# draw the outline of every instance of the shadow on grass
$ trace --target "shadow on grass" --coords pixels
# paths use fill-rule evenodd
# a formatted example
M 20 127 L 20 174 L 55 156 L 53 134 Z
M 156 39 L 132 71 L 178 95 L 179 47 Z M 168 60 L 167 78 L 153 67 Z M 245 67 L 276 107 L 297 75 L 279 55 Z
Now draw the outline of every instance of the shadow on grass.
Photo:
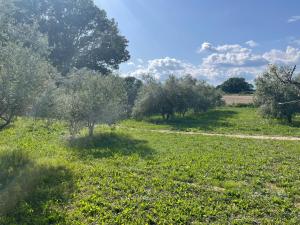
M 150 158 L 154 155 L 154 150 L 147 145 L 147 141 L 133 139 L 131 136 L 123 134 L 119 134 L 111 132 L 112 133 L 102 133 L 98 134 L 93 137 L 80 137 L 69 141 L 69 145 L 78 155 L 79 157 L 84 159 L 92 157 L 95 158 L 106 158 L 111 157 L 115 155 L 122 155 L 124 156 L 136 154 L 142 158 Z
M 231 125 L 227 120 L 227 119 L 232 117 L 237 114 L 237 112 L 230 110 L 210 110 L 210 111 L 196 115 L 191 115 L 184 117 L 174 117 L 168 120 L 164 120 L 161 118 L 152 118 L 145 120 L 147 121 L 155 124 L 159 124 L 168 125 L 177 130 L 183 130 L 195 128 L 198 128 L 202 130 L 212 131 L 216 128 L 221 127 L 230 127 Z
M 287 122 L 282 120 L 278 120 L 278 122 L 279 124 L 294 128 L 300 128 L 300 122 L 299 118 L 295 119 L 291 122 L 293 123 L 289 123 Z
M 13 150 L 0 155 L 0 224 L 61 224 L 65 223 L 65 215 L 62 207 L 69 201 L 74 190 L 73 176 L 70 170 L 69 170 L 63 166 L 42 165 L 38 165 L 20 150 Z

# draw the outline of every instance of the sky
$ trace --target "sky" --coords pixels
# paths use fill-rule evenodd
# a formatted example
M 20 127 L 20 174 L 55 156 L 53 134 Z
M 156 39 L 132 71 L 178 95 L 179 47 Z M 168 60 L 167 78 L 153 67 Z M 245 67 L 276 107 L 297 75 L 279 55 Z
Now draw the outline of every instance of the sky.
M 179 77 L 188 74 L 198 79 L 205 80 L 210 83 L 216 85 L 231 77 L 242 77 L 251 82 L 260 74 L 267 69 L 268 64 L 293 65 L 300 65 L 300 0 L 295 0 L 95 0 L 96 5 L 105 10 L 109 18 L 113 18 L 117 21 L 120 31 L 129 41 L 130 60 L 120 66 L 120 73 L 124 76 L 134 76 L 139 78 L 148 73 L 163 81 L 171 74 Z

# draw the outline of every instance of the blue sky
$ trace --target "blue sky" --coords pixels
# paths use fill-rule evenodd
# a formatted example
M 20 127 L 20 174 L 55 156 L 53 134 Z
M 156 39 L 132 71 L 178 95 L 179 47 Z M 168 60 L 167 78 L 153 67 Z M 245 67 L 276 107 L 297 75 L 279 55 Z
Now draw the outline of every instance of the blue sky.
M 131 54 L 131 60 L 121 66 L 120 73 L 140 77 L 146 73 L 150 73 L 159 79 L 164 80 L 171 74 L 181 76 L 188 73 L 200 79 L 204 79 L 213 84 L 217 84 L 232 76 L 241 76 L 250 81 L 265 69 L 269 63 L 288 64 L 300 64 L 300 0 L 188 0 L 95 0 L 96 4 L 107 11 L 109 18 L 115 18 L 118 23 L 121 33 L 126 36 L 129 41 L 129 50 Z

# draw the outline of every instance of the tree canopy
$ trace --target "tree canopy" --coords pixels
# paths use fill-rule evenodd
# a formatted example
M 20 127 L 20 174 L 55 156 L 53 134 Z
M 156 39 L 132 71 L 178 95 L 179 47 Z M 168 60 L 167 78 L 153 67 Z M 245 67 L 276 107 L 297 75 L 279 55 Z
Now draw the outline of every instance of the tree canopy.
M 110 76 L 102 76 L 96 72 L 86 69 L 80 69 L 82 70 L 75 71 L 71 73 L 69 79 L 67 79 L 62 88 L 64 97 L 62 98 L 63 104 L 58 104 L 62 107 L 63 117 L 64 119 L 69 122 L 71 134 L 75 134 L 83 127 L 88 127 L 90 136 L 92 136 L 96 124 L 111 124 L 115 122 L 119 119 L 125 116 L 126 108 L 126 103 L 127 97 L 123 79 L 112 75 Z
M 61 73 L 65 75 L 73 68 L 87 68 L 101 72 L 103 74 L 108 74 L 113 70 L 118 68 L 119 64 L 126 61 L 130 58 L 127 48 L 128 42 L 126 38 L 120 34 L 116 22 L 112 19 L 108 19 L 105 11 L 100 9 L 94 4 L 92 0 L 11 0 L 14 4 L 12 11 L 12 15 L 14 23 L 19 24 L 33 25 L 37 24 L 39 31 L 47 36 L 49 45 L 50 53 L 49 57 L 52 63 Z
M 230 78 L 227 80 L 222 84 L 217 87 L 218 88 L 222 90 L 223 92 L 231 94 L 245 93 L 254 91 L 253 90 L 253 85 L 248 83 L 244 78 L 232 77 L 234 78 Z
M 54 68 L 38 54 L 28 48 L 24 48 L 22 45 L 10 42 L 4 46 L 0 46 L 0 129 L 10 124 L 16 116 L 23 115 L 31 110 L 31 108 L 36 100 L 43 92 L 48 85 L 48 81 L 56 76 L 56 72 Z

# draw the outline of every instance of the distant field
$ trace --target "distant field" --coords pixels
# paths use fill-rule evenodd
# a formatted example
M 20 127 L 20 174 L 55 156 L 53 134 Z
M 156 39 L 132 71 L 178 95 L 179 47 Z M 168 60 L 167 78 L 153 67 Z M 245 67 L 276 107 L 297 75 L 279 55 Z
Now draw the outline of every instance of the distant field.
M 226 104 L 226 105 L 243 104 L 249 104 L 253 103 L 253 95 L 224 95 L 223 98 Z
M 34 125 L 29 120 L 19 120 L 12 126 L 0 133 L 0 224 L 32 225 L 55 224 L 75 225 L 96 224 L 245 224 L 299 224 L 300 202 L 300 142 L 249 140 L 219 137 L 207 137 L 196 135 L 168 134 L 125 129 L 111 129 L 98 126 L 95 138 L 87 138 L 82 135 L 72 140 L 67 139 L 67 130 L 60 124 L 55 124 L 47 130 L 42 123 Z M 224 109 L 220 111 L 226 117 L 230 116 L 234 110 Z M 220 121 L 212 126 L 225 125 Z

